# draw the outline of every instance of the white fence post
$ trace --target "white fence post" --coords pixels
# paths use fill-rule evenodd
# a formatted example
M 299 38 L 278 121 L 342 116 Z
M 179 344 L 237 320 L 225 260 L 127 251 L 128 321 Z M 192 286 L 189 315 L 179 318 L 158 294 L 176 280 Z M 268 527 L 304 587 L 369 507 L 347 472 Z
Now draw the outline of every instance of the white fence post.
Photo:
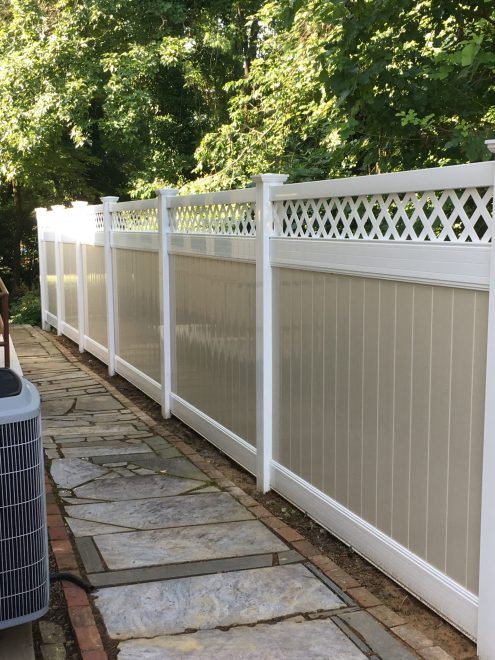
M 256 187 L 256 437 L 257 459 L 257 489 L 264 493 L 271 489 L 270 480 L 272 453 L 273 398 L 273 381 L 272 366 L 273 362 L 272 297 L 272 272 L 270 262 L 270 238 L 273 234 L 273 207 L 270 197 L 270 186 L 283 184 L 288 177 L 283 174 L 261 174 L 253 177 Z
M 168 198 L 177 195 L 177 189 L 164 188 L 156 191 L 158 207 L 158 216 L 160 240 L 159 245 L 159 271 L 161 318 L 161 346 L 162 356 L 161 360 L 162 416 L 169 419 L 171 415 L 171 340 L 171 296 L 170 263 L 168 248 L 168 235 L 170 231 L 170 220 L 168 204 Z
M 106 284 L 107 329 L 108 363 L 108 375 L 112 377 L 115 373 L 115 320 L 114 315 L 115 311 L 114 302 L 114 289 L 113 266 L 111 242 L 112 216 L 111 205 L 117 202 L 119 198 L 114 196 L 106 196 L 101 198 L 103 205 L 104 239 L 104 253 Z
M 490 660 L 495 658 L 495 513 L 495 194 L 494 192 L 491 235 L 490 272 L 489 290 L 485 401 L 483 459 L 481 517 L 479 584 L 478 613 L 478 655 L 481 660 Z M 489 150 L 495 154 L 495 140 L 486 141 Z
M 41 326 L 43 330 L 49 330 L 50 326 L 47 321 L 46 316 L 48 302 L 47 289 L 46 255 L 45 245 L 43 239 L 43 230 L 45 225 L 47 210 L 46 208 L 39 207 L 35 209 L 37 225 L 38 245 L 39 282 L 40 294 L 41 320 Z
M 65 316 L 64 309 L 64 292 L 63 269 L 63 261 L 62 254 L 63 244 L 60 240 L 63 218 L 63 213 L 65 209 L 65 205 L 54 205 L 51 207 L 54 214 L 55 221 L 54 226 L 54 244 L 55 260 L 56 282 L 57 331 L 57 335 L 62 335 L 62 325 Z
M 81 236 L 81 229 L 87 219 L 87 207 L 88 203 L 85 201 L 73 201 L 72 205 L 75 210 L 76 217 L 75 219 L 78 225 L 76 232 L 76 263 L 77 285 L 77 302 L 78 318 L 79 352 L 84 352 L 85 321 L 84 282 L 83 260 Z

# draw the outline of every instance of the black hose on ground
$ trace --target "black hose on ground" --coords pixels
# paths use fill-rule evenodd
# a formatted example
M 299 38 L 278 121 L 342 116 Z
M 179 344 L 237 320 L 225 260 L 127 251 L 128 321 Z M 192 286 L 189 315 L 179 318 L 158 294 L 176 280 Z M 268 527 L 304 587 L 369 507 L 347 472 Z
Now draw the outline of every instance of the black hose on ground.
M 58 572 L 56 573 L 50 574 L 50 582 L 60 581 L 64 580 L 72 583 L 78 586 L 88 593 L 94 591 L 95 587 L 86 581 L 82 579 L 78 576 L 71 573 L 65 572 Z

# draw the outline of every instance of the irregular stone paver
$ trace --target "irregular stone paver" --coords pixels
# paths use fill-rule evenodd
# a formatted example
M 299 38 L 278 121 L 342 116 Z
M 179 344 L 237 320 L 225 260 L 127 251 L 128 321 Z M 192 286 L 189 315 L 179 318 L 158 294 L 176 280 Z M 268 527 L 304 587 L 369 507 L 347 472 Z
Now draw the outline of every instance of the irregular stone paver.
M 62 436 L 70 437 L 79 436 L 86 437 L 92 435 L 122 435 L 133 434 L 136 430 L 135 426 L 128 424 L 110 424 L 106 425 L 102 424 L 96 424 L 91 426 L 77 426 L 75 425 L 69 428 L 50 428 L 49 426 L 43 429 L 43 434 L 45 435 L 61 437 Z
M 120 409 L 124 406 L 113 397 L 106 394 L 104 395 L 82 395 L 77 398 L 75 409 L 77 411 L 88 411 L 92 412 L 101 411 L 106 411 Z
M 146 639 L 129 640 L 119 644 L 119 660 L 181 660 L 185 658 L 227 660 L 238 658 L 245 660 L 309 660 L 323 659 L 342 660 L 360 660 L 366 658 L 332 622 L 324 621 L 281 622 L 272 625 L 262 624 L 251 627 L 238 627 L 225 631 L 215 630 L 201 631 L 196 633 Z
M 134 637 L 147 637 L 182 632 L 189 629 L 203 629 L 240 624 L 254 623 L 292 614 L 341 608 L 344 604 L 326 586 L 301 564 L 288 565 L 211 575 L 190 577 L 158 582 L 101 589 L 98 593 L 96 603 L 102 614 L 110 635 L 117 639 L 126 639 Z
M 79 520 L 75 518 L 66 517 L 66 520 L 71 530 L 75 537 L 83 537 L 119 532 L 132 531 L 132 529 L 117 525 L 107 524 L 84 520 Z
M 207 524 L 231 521 L 250 520 L 254 517 L 228 493 L 214 493 L 194 496 L 190 495 L 171 497 L 135 500 L 66 506 L 66 512 L 71 517 L 94 522 L 110 524 L 114 521 L 118 521 L 121 526 L 137 529 L 156 529 Z
M 49 401 L 43 401 L 41 407 L 43 416 L 47 417 L 53 415 L 64 415 L 73 407 L 75 399 L 71 398 L 65 398 Z
M 143 566 L 176 563 L 226 557 L 260 554 L 285 550 L 287 546 L 283 543 L 259 521 L 248 521 L 210 525 L 201 525 L 163 530 L 142 531 L 119 534 L 118 539 L 112 534 L 95 537 L 95 541 L 105 561 L 111 570 L 115 570 Z
M 196 479 L 202 481 L 208 481 L 208 477 L 187 459 L 181 457 L 168 459 L 155 456 L 147 457 L 134 457 L 133 463 L 142 467 L 152 469 L 156 471 L 160 471 L 178 477 L 183 477 L 191 479 Z
M 56 459 L 52 461 L 50 472 L 57 485 L 63 488 L 73 488 L 101 476 L 105 475 L 109 470 L 93 464 L 78 458 L 66 458 L 64 459 Z
M 80 487 L 75 489 L 75 495 L 80 498 L 103 500 L 127 500 L 179 495 L 198 487 L 198 482 L 194 480 L 176 478 L 158 475 L 142 475 L 115 480 L 109 480 L 103 479 Z
M 120 455 L 128 454 L 145 453 L 149 451 L 148 446 L 138 445 L 128 445 L 122 442 L 122 446 L 115 447 L 105 446 L 96 446 L 89 444 L 84 447 L 64 447 L 62 450 L 63 455 L 67 457 L 86 457 L 117 454 Z
M 138 457 L 136 453 L 137 458 L 145 457 L 152 458 L 173 458 L 182 456 L 180 452 L 172 447 L 158 450 L 158 455 L 150 452 L 149 447 L 147 450 L 148 453 L 141 453 Z M 110 455 L 92 456 L 93 463 L 104 464 L 112 462 L 132 461 L 133 459 L 132 455 L 116 454 L 112 456 Z M 143 442 L 146 443 L 146 437 L 142 440 L 135 439 L 132 444 L 134 447 L 138 443 L 142 445 Z M 128 446 L 131 446 L 131 441 L 132 440 L 128 440 Z
M 355 630 L 382 658 L 392 658 L 395 660 L 413 660 L 417 656 L 406 648 L 397 638 L 390 635 L 388 631 L 369 614 L 364 611 L 341 613 L 339 617 Z
M 177 578 L 190 577 L 198 575 L 205 575 L 258 568 L 264 568 L 273 566 L 274 553 L 255 555 L 248 557 L 228 558 L 195 562 L 189 562 L 181 564 L 162 565 L 149 567 L 95 573 L 88 575 L 89 582 L 96 587 L 110 587 L 136 583 L 146 583 Z M 280 559 L 284 553 L 276 554 Z

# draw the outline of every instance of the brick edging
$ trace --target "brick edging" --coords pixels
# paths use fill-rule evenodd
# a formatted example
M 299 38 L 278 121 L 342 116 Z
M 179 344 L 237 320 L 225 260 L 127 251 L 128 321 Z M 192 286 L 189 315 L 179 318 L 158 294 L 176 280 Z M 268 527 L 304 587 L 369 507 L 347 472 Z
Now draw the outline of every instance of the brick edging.
M 216 481 L 219 486 L 227 491 L 273 532 L 281 538 L 316 567 L 356 604 L 368 613 L 402 642 L 408 645 L 418 656 L 427 660 L 447 660 L 452 657 L 420 631 L 391 609 L 358 581 L 340 567 L 328 557 L 324 555 L 297 531 L 275 516 L 258 502 L 225 476 L 220 470 L 214 467 L 184 440 L 176 439 L 176 435 L 167 435 L 167 440 L 210 478 Z M 80 369 L 89 374 L 126 407 L 151 428 L 163 433 L 163 423 L 157 422 L 144 412 L 114 386 L 72 355 L 68 349 L 48 334 L 43 332 L 43 336 L 48 336 L 66 358 L 71 362 L 77 362 Z M 100 660 L 100 656 L 83 656 L 85 660 Z
M 81 588 L 69 582 L 61 581 L 69 617 L 80 653 L 83 660 L 108 660 L 101 635 L 95 620 L 92 608 L 87 593 Z M 47 505 L 48 535 L 51 547 L 59 572 L 70 572 L 82 578 L 76 556 L 73 548 L 70 536 L 65 525 L 62 510 L 53 493 L 53 486 L 47 474 L 45 474 L 45 486 Z

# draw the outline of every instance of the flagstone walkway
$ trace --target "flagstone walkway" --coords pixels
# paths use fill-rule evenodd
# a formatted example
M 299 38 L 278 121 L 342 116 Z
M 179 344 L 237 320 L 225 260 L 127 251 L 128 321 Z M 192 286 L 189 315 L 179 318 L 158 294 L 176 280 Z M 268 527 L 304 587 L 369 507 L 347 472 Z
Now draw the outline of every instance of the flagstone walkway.
M 212 658 L 279 658 L 284 660 L 306 658 L 412 658 L 416 656 L 383 628 L 370 628 L 369 639 L 346 634 L 365 613 L 309 563 L 269 529 L 232 495 L 224 479 L 212 480 L 179 451 L 180 438 L 165 430 L 159 435 L 134 406 L 79 363 L 68 359 L 46 334 L 36 329 L 14 328 L 12 332 L 25 377 L 35 383 L 42 396 L 43 431 L 47 463 L 65 510 L 65 515 L 89 581 L 98 588 L 93 598 L 110 638 L 118 643 L 119 659 Z

